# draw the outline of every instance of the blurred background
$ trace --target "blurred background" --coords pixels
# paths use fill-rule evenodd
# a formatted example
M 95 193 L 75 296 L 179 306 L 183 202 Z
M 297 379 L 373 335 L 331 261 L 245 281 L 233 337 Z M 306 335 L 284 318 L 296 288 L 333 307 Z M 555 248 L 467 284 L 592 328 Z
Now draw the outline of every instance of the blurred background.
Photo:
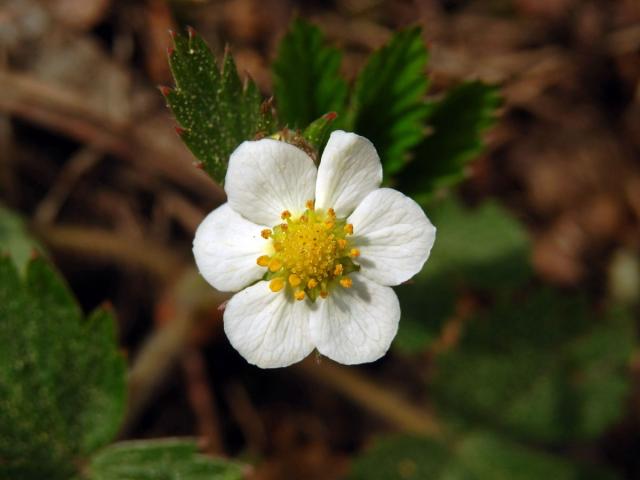
M 558 435 L 530 434 L 537 426 L 521 426 L 520 419 L 538 415 L 535 387 L 530 393 L 533 403 L 514 410 L 514 419 L 496 419 L 499 430 L 540 447 L 546 452 L 604 467 L 623 478 L 640 478 L 640 359 L 637 344 L 620 346 L 635 335 L 640 281 L 640 3 L 636 0 L 432 0 L 415 1 L 157 0 L 3 0 L 0 4 L 0 202 L 23 216 L 35 237 L 45 246 L 86 311 L 109 301 L 118 317 L 120 342 L 130 364 L 130 409 L 121 437 L 199 436 L 204 452 L 233 457 L 252 465 L 250 479 L 338 479 L 348 474 L 355 458 L 387 433 L 433 434 L 445 415 L 432 394 L 431 381 L 459 380 L 456 389 L 445 386 L 439 400 L 449 406 L 478 386 L 460 379 L 466 364 L 459 359 L 445 360 L 439 375 L 435 356 L 463 345 L 464 320 L 477 314 L 505 319 L 527 310 L 524 332 L 532 338 L 571 316 L 597 317 L 614 304 L 631 311 L 631 329 L 611 339 L 607 328 L 593 338 L 609 338 L 584 354 L 625 352 L 613 368 L 592 369 L 594 385 L 578 395 L 601 394 L 589 404 L 593 412 L 613 411 L 590 422 L 585 435 L 574 435 L 569 396 L 561 396 L 568 427 Z M 472 276 L 482 271 L 481 281 L 452 289 L 456 307 L 426 334 L 422 325 L 433 323 L 420 303 L 422 282 L 399 288 L 408 319 L 391 354 L 373 365 L 346 369 L 315 357 L 287 370 L 263 371 L 249 365 L 227 344 L 217 306 L 226 299 L 199 281 L 191 254 L 192 235 L 204 215 L 226 200 L 222 189 L 193 164 L 194 158 L 182 144 L 157 85 L 172 85 L 166 52 L 171 43 L 169 32 L 193 25 L 219 55 L 229 43 L 241 74 L 247 71 L 267 97 L 272 89 L 270 64 L 294 15 L 313 21 L 344 54 L 342 69 L 352 80 L 369 54 L 404 26 L 421 24 L 430 55 L 427 71 L 433 96 L 464 80 L 477 79 L 500 86 L 504 101 L 496 125 L 487 132 L 485 153 L 467 167 L 465 180 L 452 192 L 461 202 L 434 210 L 434 224 L 456 218 L 467 228 L 449 230 L 462 255 L 472 249 L 466 242 L 518 251 L 526 260 L 499 257 L 501 252 L 477 250 L 484 268 L 468 274 L 454 249 L 448 275 Z M 477 290 L 486 272 L 505 273 L 502 282 L 508 285 L 515 261 L 532 266 L 518 300 Z M 505 407 L 488 394 L 475 405 L 461 405 L 465 421 Z M 518 342 L 496 328 L 483 345 L 491 354 Z M 415 478 L 416 465 L 399 462 L 396 478 Z M 578 312 L 554 301 L 578 295 L 583 303 Z M 562 335 L 541 358 L 545 361 L 571 341 Z M 499 368 L 484 380 L 503 382 Z M 620 372 L 620 383 L 599 390 Z M 505 380 L 504 388 L 514 392 L 513 380 Z M 514 361 L 505 353 L 499 365 Z M 595 319 L 596 332 L 606 322 Z M 500 314 L 485 313 L 495 306 Z

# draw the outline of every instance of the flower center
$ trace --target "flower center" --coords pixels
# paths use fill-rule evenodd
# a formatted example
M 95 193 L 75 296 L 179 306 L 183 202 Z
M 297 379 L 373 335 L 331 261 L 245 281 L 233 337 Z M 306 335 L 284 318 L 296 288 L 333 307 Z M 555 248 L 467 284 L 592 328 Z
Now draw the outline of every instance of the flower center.
M 284 288 L 291 289 L 296 300 L 302 300 L 307 296 L 314 302 L 318 296 L 326 299 L 331 288 L 338 285 L 344 288 L 351 288 L 352 280 L 347 276 L 352 272 L 359 270 L 359 266 L 353 263 L 353 259 L 360 255 L 358 249 L 351 247 L 348 237 L 353 234 L 353 225 L 349 224 L 343 219 L 337 219 L 334 210 L 330 208 L 326 212 L 314 209 L 314 201 L 306 201 L 306 211 L 295 220 L 287 210 L 280 215 L 285 222 L 262 231 L 262 237 L 272 240 L 273 254 L 260 256 L 257 260 L 258 265 L 268 268 L 264 278 L 270 281 L 270 289 L 276 293 Z

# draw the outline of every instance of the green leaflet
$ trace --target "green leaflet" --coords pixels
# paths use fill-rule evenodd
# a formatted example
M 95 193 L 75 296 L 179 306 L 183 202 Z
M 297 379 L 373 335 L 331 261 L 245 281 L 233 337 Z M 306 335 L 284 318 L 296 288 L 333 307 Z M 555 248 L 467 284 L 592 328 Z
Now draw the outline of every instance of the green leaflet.
M 198 454 L 195 442 L 190 440 L 172 439 L 162 440 L 128 441 L 115 444 L 99 452 L 90 463 L 87 476 L 89 480 L 241 480 L 243 476 L 239 465 L 219 459 L 215 459 Z
M 528 259 L 530 246 L 526 231 L 504 208 L 494 202 L 487 202 L 474 209 L 465 208 L 454 197 L 430 206 L 426 212 L 437 229 L 436 240 L 430 256 L 422 271 L 408 284 L 399 286 L 396 290 L 401 302 L 403 315 L 394 346 L 406 352 L 416 352 L 426 347 L 438 334 L 443 323 L 453 314 L 456 299 L 461 288 L 471 288 L 490 291 L 518 288 L 529 279 L 531 272 Z
M 279 119 L 283 126 L 302 129 L 322 115 L 335 111 L 341 114 L 344 110 L 348 91 L 346 82 L 340 75 L 341 52 L 337 49 L 327 45 L 321 31 L 313 25 L 301 19 L 295 19 L 279 46 L 277 56 L 272 65 L 273 73 L 274 89 Z
M 496 111 L 500 104 L 500 97 L 496 87 L 477 82 L 467 82 L 449 90 L 442 99 L 431 105 L 432 111 L 427 122 L 432 131 L 416 148 L 413 160 L 399 176 L 400 188 L 410 193 L 420 202 L 430 198 L 437 189 L 454 185 L 464 179 L 464 170 L 469 161 L 477 157 L 484 149 L 482 135 L 495 121 Z
M 226 52 L 220 69 L 203 39 L 190 28 L 188 36 L 174 35 L 174 47 L 169 54 L 169 61 L 176 85 L 175 89 L 160 88 L 181 128 L 178 130 L 183 140 L 213 179 L 219 183 L 223 183 L 230 154 L 241 142 L 272 133 L 274 129 L 274 120 L 268 104 L 263 104 L 261 95 L 253 81 L 247 80 L 243 86 L 237 72 L 234 60 L 230 54 Z
M 635 341 L 632 318 L 623 311 L 612 310 L 598 316 L 592 313 L 583 297 L 549 290 L 538 290 L 524 298 L 520 295 L 502 295 L 495 306 L 469 320 L 461 343 L 436 359 L 436 376 L 431 388 L 444 413 L 505 431 L 524 439 L 554 444 L 574 440 L 590 440 L 600 435 L 622 415 L 624 402 L 630 388 L 627 367 Z
M 479 431 L 466 434 L 448 446 L 427 438 L 399 435 L 382 438 L 353 464 L 351 473 L 346 480 L 526 480 L 552 479 L 557 480 L 611 480 L 617 477 L 607 472 L 592 468 L 587 468 L 537 450 L 527 448 L 492 434 Z
M 77 461 L 111 440 L 119 429 L 125 406 L 125 363 L 117 349 L 113 319 L 107 311 L 99 310 L 85 320 L 66 286 L 43 259 L 31 260 L 26 269 L 26 278 L 21 280 L 9 257 L 1 257 L 0 262 L 0 398 L 0 478 L 41 479 L 67 479 L 73 474 Z
M 424 138 L 425 130 L 424 122 L 428 114 L 428 107 L 424 99 L 428 86 L 428 81 L 425 71 L 428 56 L 419 27 L 414 27 L 397 32 L 388 43 L 370 57 L 357 79 L 352 100 L 352 125 L 355 132 L 366 137 L 373 142 L 382 160 L 386 175 L 395 174 L 404 167 L 410 151 Z

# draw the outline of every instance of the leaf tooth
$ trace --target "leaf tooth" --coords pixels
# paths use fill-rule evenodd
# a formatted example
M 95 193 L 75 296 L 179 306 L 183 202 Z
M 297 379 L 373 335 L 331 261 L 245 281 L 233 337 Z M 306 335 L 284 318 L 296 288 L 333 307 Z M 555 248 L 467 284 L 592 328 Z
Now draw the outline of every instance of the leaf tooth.
M 185 133 L 187 130 L 179 126 L 176 126 L 174 127 L 177 134 L 182 137 Z
M 162 85 L 160 85 L 156 88 L 158 88 L 160 92 L 165 98 L 169 96 L 173 90 L 170 87 Z

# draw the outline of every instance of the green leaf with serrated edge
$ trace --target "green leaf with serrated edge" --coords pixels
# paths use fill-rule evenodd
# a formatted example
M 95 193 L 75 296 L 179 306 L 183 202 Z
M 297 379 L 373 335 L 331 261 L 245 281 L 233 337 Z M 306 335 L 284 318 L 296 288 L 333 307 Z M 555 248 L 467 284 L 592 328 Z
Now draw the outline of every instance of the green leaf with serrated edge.
M 627 366 L 634 344 L 633 321 L 625 312 L 612 311 L 596 316 L 590 310 L 584 298 L 548 290 L 533 292 L 524 300 L 520 295 L 502 295 L 495 306 L 469 320 L 462 341 L 456 348 L 437 358 L 435 378 L 431 390 L 443 414 L 500 429 L 520 438 L 553 444 L 573 440 L 589 440 L 598 436 L 620 418 L 629 389 Z
M 100 452 L 92 459 L 86 474 L 87 480 L 241 480 L 243 476 L 240 466 L 231 462 L 198 454 L 195 442 L 190 440 L 174 439 L 150 440 L 121 442 L 106 448 Z
M 418 26 L 397 32 L 390 42 L 372 55 L 358 76 L 352 101 L 352 126 L 354 131 L 372 141 L 378 151 L 387 175 L 397 173 L 407 161 L 410 150 L 423 140 L 425 133 L 424 121 L 428 113 L 428 107 L 424 97 L 428 87 L 428 80 L 425 73 L 428 55 Z
M 42 247 L 30 236 L 22 219 L 15 213 L 5 207 L 0 202 L 0 255 L 4 255 L 8 254 L 14 262 L 22 276 L 25 272 L 29 260 L 35 253 L 44 254 Z
M 174 46 L 169 55 L 169 62 L 176 84 L 175 90 L 163 88 L 161 90 L 180 126 L 179 132 L 183 140 L 211 177 L 219 183 L 223 182 L 230 154 L 241 142 L 272 133 L 275 125 L 270 108 L 262 102 L 262 98 L 253 81 L 248 80 L 243 84 L 238 75 L 234 60 L 229 52 L 225 52 L 221 68 L 219 68 L 209 48 L 201 37 L 190 29 L 188 36 L 174 35 Z
M 414 352 L 422 350 L 439 334 L 441 326 L 453 314 L 456 299 L 460 291 L 465 288 L 493 291 L 517 288 L 525 283 L 531 276 L 529 261 L 530 244 L 526 231 L 505 209 L 495 202 L 487 202 L 474 209 L 464 207 L 452 197 L 430 206 L 427 210 L 427 214 L 437 229 L 436 239 L 432 252 L 423 269 L 412 281 L 396 289 L 402 305 L 402 318 L 394 346 L 405 352 Z
M 401 190 L 411 193 L 418 202 L 426 201 L 437 189 L 454 185 L 464 178 L 464 170 L 469 161 L 477 157 L 485 149 L 482 134 L 494 124 L 497 110 L 501 101 L 497 88 L 477 81 L 464 83 L 450 90 L 441 100 L 434 103 L 427 123 L 432 131 L 416 149 L 413 160 L 398 177 Z
M 321 31 L 315 26 L 301 19 L 297 19 L 292 22 L 290 29 L 280 43 L 277 56 L 273 63 L 273 86 L 277 105 L 279 121 L 290 128 L 304 128 L 320 116 L 333 111 L 344 112 L 348 90 L 346 82 L 340 75 L 340 66 L 342 54 L 339 50 L 328 45 Z
M 306 128 L 302 134 L 303 138 L 318 152 L 318 157 L 320 157 L 329 137 L 330 134 L 333 129 L 333 123 L 338 115 L 334 112 L 331 112 L 324 115 L 313 122 Z
M 98 311 L 86 322 L 67 287 L 43 259 L 34 259 L 28 264 L 25 280 L 20 279 L 11 260 L 3 256 L 0 260 L 0 396 L 0 478 L 41 479 L 67 479 L 72 475 L 79 460 L 114 438 L 124 414 L 125 365 L 115 343 L 112 317 L 104 311 Z
M 602 469 L 580 465 L 550 454 L 516 444 L 491 433 L 481 432 L 471 432 L 458 439 L 448 447 L 437 441 L 421 437 L 398 435 L 381 438 L 374 445 L 354 462 L 347 480 L 537 480 L 546 478 L 556 480 L 613 480 L 618 478 L 613 474 Z

